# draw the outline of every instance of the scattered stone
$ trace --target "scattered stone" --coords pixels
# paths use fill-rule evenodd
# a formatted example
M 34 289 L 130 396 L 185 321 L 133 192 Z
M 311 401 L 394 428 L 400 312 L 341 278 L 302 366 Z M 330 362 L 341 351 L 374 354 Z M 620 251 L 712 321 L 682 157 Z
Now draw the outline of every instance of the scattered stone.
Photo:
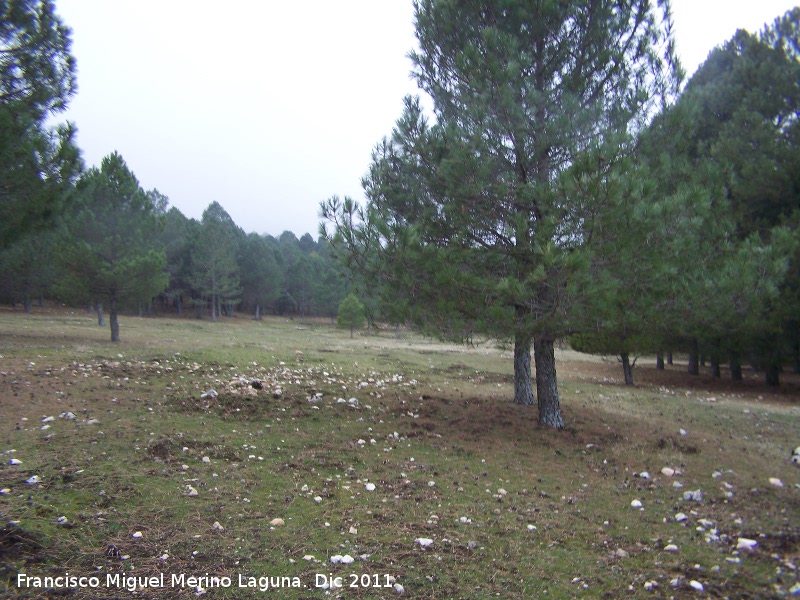
M 210 458 L 207 456 L 203 456 L 202 458 L 202 462 L 207 464 L 211 462 Z
M 669 552 L 677 552 L 679 551 L 679 547 L 677 545 L 673 544 L 668 544 L 668 545 L 664 547 L 664 551 Z
M 650 479 L 650 475 L 649 472 L 645 471 L 644 471 L 638 474 L 641 479 Z
M 737 540 L 737 544 L 736 549 L 750 552 L 755 550 L 755 549 L 758 544 L 756 540 L 740 537 Z
M 200 398 L 203 399 L 216 399 L 219 395 L 217 391 L 213 389 L 209 389 L 209 390 L 201 394 Z
M 674 517 L 677 522 L 684 522 L 688 520 L 688 516 L 685 513 L 679 512 Z
M 37 475 L 35 475 L 25 480 L 25 484 L 32 485 L 38 484 L 41 482 L 41 478 Z
M 619 548 L 615 551 L 614 555 L 618 558 L 627 558 L 629 555 L 629 553 L 623 549 Z
M 631 501 L 631 507 L 636 508 L 643 508 L 643 505 L 641 501 L 637 499 L 633 499 L 635 500 Z
M 366 490 L 371 492 L 376 490 L 376 488 L 375 484 L 370 482 L 365 485 L 365 488 Z
M 93 418 L 86 421 L 87 425 L 96 425 L 100 423 L 99 419 Z
M 42 418 L 41 422 L 44 423 L 55 421 L 55 417 L 51 416 L 47 416 L 47 417 Z
M 186 495 L 190 497 L 195 497 L 199 495 L 199 493 L 196 488 L 190 485 L 186 485 Z
M 650 580 L 650 581 L 645 582 L 644 586 L 644 590 L 651 591 L 658 587 L 658 583 L 654 580 Z
M 703 495 L 702 490 L 698 489 L 698 490 L 684 492 L 683 497 L 684 500 L 688 501 L 703 502 Z
M 11 465 L 21 465 L 22 463 L 20 460 L 12 458 L 13 459 L 10 459 L 8 464 Z
M 679 434 L 682 436 L 686 436 L 687 434 L 686 429 L 685 431 L 682 427 L 680 430 L 679 428 Z
M 285 522 L 282 518 L 273 518 L 269 523 L 272 527 L 282 526 L 286 523 Z
M 137 531 L 132 534 L 132 538 L 136 539 L 140 539 L 144 536 L 143 535 L 141 531 Z
M 399 583 L 395 583 L 393 586 L 393 591 L 397 594 L 401 595 L 404 594 L 405 590 L 403 586 Z
M 704 587 L 703 584 L 695 580 L 691 580 L 689 584 L 692 588 L 698 591 L 704 591 Z
M 779 479 L 774 477 L 769 479 L 769 483 L 774 486 L 782 488 L 784 486 L 783 482 Z
M 433 544 L 434 543 L 432 539 L 428 538 L 424 538 L 420 537 L 421 538 L 416 538 L 414 541 L 423 547 L 427 547 Z
M 675 474 L 675 470 L 669 467 L 665 467 L 661 469 L 661 473 L 667 477 L 671 477 Z
M 11 491 L 10 488 L 2 488 L 4 489 L 0 489 L 0 495 L 6 495 L 10 494 Z
M 69 521 L 68 520 L 65 516 L 59 516 L 61 517 L 57 518 L 56 522 L 60 524 L 65 524 Z
M 224 529 L 224 527 L 218 522 L 220 521 L 215 521 L 212 526 L 213 529 L 219 531 L 223 531 Z

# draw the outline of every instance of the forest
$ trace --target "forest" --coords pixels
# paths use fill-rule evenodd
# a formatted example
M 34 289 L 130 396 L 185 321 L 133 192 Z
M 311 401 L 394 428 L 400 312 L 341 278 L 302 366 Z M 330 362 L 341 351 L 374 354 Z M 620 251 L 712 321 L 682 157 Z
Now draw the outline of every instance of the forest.
M 581 3 L 496 6 L 460 8 L 429 1 L 416 3 L 418 51 L 412 53 L 413 75 L 435 106 L 432 116 L 424 112 L 418 98 L 409 97 L 393 132 L 377 144 L 363 184 L 367 205 L 334 196 L 322 204 L 320 238 L 284 232 L 279 238 L 243 231 L 216 201 L 196 220 L 187 218 L 157 190 L 144 190 L 122 156 L 113 152 L 99 166 L 85 167 L 75 140 L 75 124 L 48 125 L 76 92 L 77 67 L 70 53 L 70 33 L 51 2 L 24 1 L 4 3 L 0 36 L 0 299 L 28 310 L 47 300 L 95 310 L 100 324 L 108 318 L 112 341 L 120 340 L 118 313 L 177 315 L 215 320 L 237 314 L 336 317 L 341 301 L 353 291 L 366 308 L 368 322 L 403 323 L 444 338 L 467 342 L 482 334 L 514 345 L 515 402 L 539 405 L 541 423 L 561 428 L 553 344 L 565 339 L 579 351 L 618 356 L 630 384 L 637 355 L 657 354 L 660 366 L 674 353 L 687 354 L 691 374 L 706 360 L 717 376 L 741 379 L 743 365 L 762 372 L 768 384 L 778 385 L 783 369 L 800 370 L 800 8 L 790 11 L 756 34 L 740 30 L 715 50 L 687 82 L 675 55 L 667 2 L 601 3 L 603 15 L 580 11 Z M 537 390 L 532 389 L 531 347 L 534 355 Z

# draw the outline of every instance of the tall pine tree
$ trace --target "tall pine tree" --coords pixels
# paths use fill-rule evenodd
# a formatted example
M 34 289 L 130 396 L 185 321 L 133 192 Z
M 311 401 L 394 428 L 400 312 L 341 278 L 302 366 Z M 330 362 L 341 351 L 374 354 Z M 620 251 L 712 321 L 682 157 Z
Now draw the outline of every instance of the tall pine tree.
M 405 299 L 415 322 L 450 338 L 465 338 L 477 330 L 514 341 L 515 403 L 532 404 L 530 347 L 534 347 L 540 424 L 563 429 L 554 357 L 554 340 L 567 331 L 573 304 L 571 282 L 585 275 L 591 261 L 584 247 L 582 224 L 595 208 L 593 197 L 569 198 L 559 193 L 558 179 L 579 163 L 594 173 L 608 169 L 627 148 L 624 140 L 654 112 L 653 100 L 662 100 L 677 90 L 670 30 L 669 3 L 646 0 L 568 0 L 465 1 L 421 0 L 415 4 L 415 22 L 420 51 L 411 53 L 417 85 L 433 100 L 435 120 L 429 123 L 418 100 L 409 99 L 391 137 L 377 146 L 364 186 L 370 203 L 363 209 L 332 199 L 323 206 L 323 216 L 336 223 L 335 239 L 349 247 L 353 264 L 379 250 L 378 268 Z M 578 159 L 591 153 L 591 161 Z

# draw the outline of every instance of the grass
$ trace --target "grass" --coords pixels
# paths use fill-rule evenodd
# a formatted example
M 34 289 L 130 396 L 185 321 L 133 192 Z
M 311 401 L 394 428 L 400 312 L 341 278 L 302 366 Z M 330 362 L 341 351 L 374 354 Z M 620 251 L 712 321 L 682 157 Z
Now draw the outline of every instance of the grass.
M 119 345 L 83 311 L 43 310 L 32 315 L 0 311 L 0 413 L 2 420 L 0 522 L 0 595 L 24 598 L 165 598 L 205 596 L 211 598 L 246 598 L 280 584 L 302 586 L 272 591 L 285 598 L 396 598 L 395 582 L 412 598 L 780 598 L 797 591 L 800 551 L 800 470 L 788 460 L 800 440 L 798 380 L 787 374 L 782 389 L 765 389 L 754 375 L 740 385 L 685 375 L 681 366 L 660 373 L 646 363 L 636 369 L 637 387 L 621 386 L 618 364 L 565 351 L 557 358 L 567 430 L 556 432 L 537 426 L 535 409 L 512 405 L 511 353 L 490 343 L 469 348 L 447 345 L 406 332 L 380 331 L 355 337 L 326 323 L 270 318 L 258 323 L 244 318 L 218 321 L 123 317 Z M 20 572 L 32 577 L 97 577 L 98 588 L 47 589 L 17 586 Z M 736 550 L 740 536 L 759 542 L 753 552 Z M 684 491 L 700 489 L 702 502 L 684 501 Z M 341 576 L 343 589 L 317 588 Z M 230 578 L 230 587 L 214 587 L 212 577 Z M 353 556 L 351 565 L 331 561 L 332 556 Z M 678 470 L 671 478 L 661 473 L 664 466 Z M 41 483 L 25 484 L 35 474 Z

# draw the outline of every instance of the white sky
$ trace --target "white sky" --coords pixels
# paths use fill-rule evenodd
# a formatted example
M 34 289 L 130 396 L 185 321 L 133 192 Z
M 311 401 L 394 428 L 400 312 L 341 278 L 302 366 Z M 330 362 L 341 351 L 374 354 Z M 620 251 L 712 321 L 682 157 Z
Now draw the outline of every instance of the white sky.
M 210 202 L 218 201 L 245 231 L 278 235 L 286 230 L 317 237 L 319 203 L 334 194 L 364 200 L 359 181 L 368 168 L 372 147 L 391 130 L 402 110 L 402 97 L 417 90 L 409 75 L 411 64 L 406 55 L 414 46 L 412 0 L 307 0 L 299 3 L 280 0 L 243 0 L 227 3 L 205 0 L 56 0 L 56 11 L 73 31 L 73 53 L 78 63 L 78 93 L 58 120 L 74 121 L 87 166 L 98 165 L 104 156 L 118 150 L 145 189 L 157 188 L 187 217 L 199 219 Z M 754 31 L 796 5 L 791 0 L 673 0 L 677 48 L 689 76 L 716 45 L 730 38 L 738 27 Z

